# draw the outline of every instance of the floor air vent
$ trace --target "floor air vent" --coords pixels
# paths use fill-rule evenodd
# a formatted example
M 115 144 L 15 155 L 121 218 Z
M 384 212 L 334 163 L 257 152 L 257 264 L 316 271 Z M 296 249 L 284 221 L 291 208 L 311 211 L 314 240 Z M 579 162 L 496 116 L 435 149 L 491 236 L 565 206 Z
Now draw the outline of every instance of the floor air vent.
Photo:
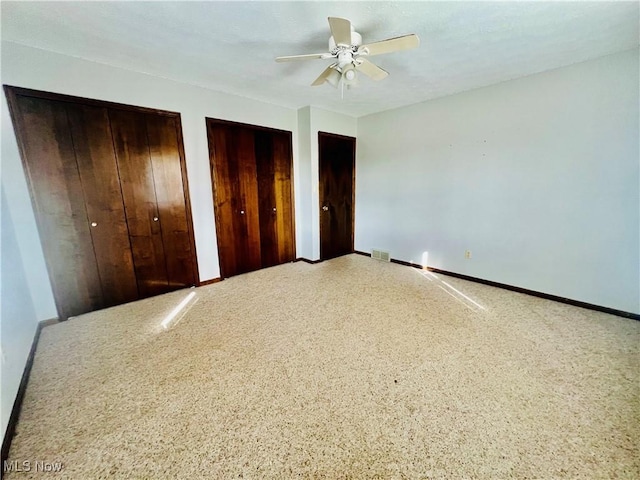
M 373 248 L 371 258 L 379 260 L 389 262 L 390 260 L 390 256 L 389 252 L 374 249 Z

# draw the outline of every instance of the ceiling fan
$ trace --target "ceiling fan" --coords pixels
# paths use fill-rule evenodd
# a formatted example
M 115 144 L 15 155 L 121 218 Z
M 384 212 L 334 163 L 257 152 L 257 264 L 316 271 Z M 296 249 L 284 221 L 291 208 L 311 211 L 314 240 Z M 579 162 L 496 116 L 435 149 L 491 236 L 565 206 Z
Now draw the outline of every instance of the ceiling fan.
M 346 19 L 334 17 L 328 17 L 329 24 L 332 35 L 329 39 L 329 52 L 323 53 L 277 57 L 276 61 L 281 62 L 316 59 L 335 59 L 334 63 L 327 67 L 311 85 L 316 86 L 321 85 L 326 82 L 336 87 L 340 84 L 349 88 L 357 86 L 357 72 L 361 72 L 374 80 L 381 80 L 388 76 L 388 72 L 369 61 L 366 57 L 414 48 L 419 45 L 419 39 L 417 35 L 413 34 L 392 38 L 368 44 L 362 45 L 362 36 L 355 31 L 350 21 Z

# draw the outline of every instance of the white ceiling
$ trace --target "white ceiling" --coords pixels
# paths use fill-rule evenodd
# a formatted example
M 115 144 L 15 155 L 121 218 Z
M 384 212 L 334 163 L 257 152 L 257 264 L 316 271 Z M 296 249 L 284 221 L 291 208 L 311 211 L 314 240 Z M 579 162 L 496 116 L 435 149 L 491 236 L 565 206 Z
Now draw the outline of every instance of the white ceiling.
M 360 116 L 480 87 L 633 48 L 639 44 L 640 2 L 371 2 L 2 2 L 2 39 L 107 64 L 295 108 L 312 105 L 354 116 Z M 275 56 L 326 52 L 329 34 L 328 15 L 349 18 L 366 43 L 410 33 L 417 33 L 422 42 L 419 49 L 372 57 L 373 61 L 391 74 L 379 83 L 364 77 L 358 89 L 346 91 L 342 100 L 339 91 L 328 85 L 313 88 L 309 85 L 331 61 L 315 60 L 292 63 L 275 63 Z

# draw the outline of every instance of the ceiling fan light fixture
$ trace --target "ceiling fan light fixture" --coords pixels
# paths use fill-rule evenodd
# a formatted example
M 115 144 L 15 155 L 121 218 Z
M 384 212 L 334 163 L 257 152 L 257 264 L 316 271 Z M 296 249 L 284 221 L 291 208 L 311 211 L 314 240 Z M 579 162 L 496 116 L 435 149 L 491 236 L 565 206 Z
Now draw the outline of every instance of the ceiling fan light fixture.
M 330 84 L 335 88 L 337 88 L 340 81 L 342 77 L 341 73 L 336 69 L 333 69 L 330 74 L 326 77 L 325 81 Z
M 349 86 L 355 84 L 357 80 L 357 75 L 355 67 L 352 63 L 342 68 L 342 73 L 341 77 L 342 81 L 345 86 Z

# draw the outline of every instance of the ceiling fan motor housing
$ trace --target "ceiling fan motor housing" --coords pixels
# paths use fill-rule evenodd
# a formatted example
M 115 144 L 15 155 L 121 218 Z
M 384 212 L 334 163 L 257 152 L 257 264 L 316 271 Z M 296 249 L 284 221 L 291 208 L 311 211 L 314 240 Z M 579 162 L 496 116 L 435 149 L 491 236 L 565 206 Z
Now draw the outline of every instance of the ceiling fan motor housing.
M 356 75 L 354 58 L 357 53 L 358 48 L 362 43 L 362 37 L 358 32 L 354 31 L 352 26 L 351 35 L 351 44 L 347 46 L 343 44 L 336 45 L 333 35 L 329 39 L 329 51 L 335 54 L 337 59 L 337 63 L 336 68 L 341 74 L 343 82 L 347 84 L 354 83 Z
M 361 35 L 357 32 L 353 30 L 351 32 L 351 42 L 350 46 L 353 47 L 359 47 L 362 43 L 362 39 Z M 332 52 L 338 48 L 338 45 L 336 45 L 333 35 L 329 39 L 329 51 Z

